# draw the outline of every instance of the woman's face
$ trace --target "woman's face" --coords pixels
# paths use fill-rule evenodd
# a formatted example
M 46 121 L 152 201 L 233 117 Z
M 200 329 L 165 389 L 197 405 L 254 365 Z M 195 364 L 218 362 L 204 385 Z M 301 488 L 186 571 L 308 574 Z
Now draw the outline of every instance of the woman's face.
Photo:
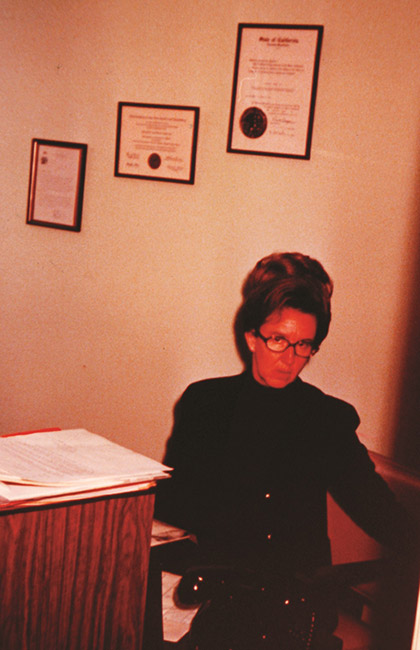
M 293 347 L 289 346 L 284 352 L 273 352 L 268 349 L 263 339 L 253 332 L 246 332 L 245 336 L 247 344 L 252 354 L 252 370 L 254 378 L 261 384 L 275 388 L 283 388 L 295 380 L 308 362 L 308 359 L 297 356 Z M 285 307 L 281 311 L 272 313 L 263 324 L 260 329 L 260 334 L 266 338 L 277 336 L 283 337 L 292 344 L 302 340 L 314 340 L 316 335 L 317 321 L 314 315 L 305 313 L 290 307 Z

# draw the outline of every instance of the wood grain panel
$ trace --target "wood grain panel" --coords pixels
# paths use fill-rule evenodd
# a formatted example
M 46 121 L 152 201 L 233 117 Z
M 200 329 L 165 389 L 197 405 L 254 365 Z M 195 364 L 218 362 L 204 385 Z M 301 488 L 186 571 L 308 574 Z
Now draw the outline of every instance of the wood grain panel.
M 141 646 L 154 501 L 154 493 L 138 494 L 99 499 L 66 505 L 0 514 L 0 650 L 140 650 Z

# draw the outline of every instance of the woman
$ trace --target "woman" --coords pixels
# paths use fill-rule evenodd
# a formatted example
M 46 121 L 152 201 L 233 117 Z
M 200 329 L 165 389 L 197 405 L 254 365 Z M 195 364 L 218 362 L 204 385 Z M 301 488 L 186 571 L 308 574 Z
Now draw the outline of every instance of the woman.
M 279 580 L 302 573 L 309 574 L 332 563 L 328 536 L 326 496 L 329 491 L 343 508 L 368 534 L 389 547 L 400 548 L 405 544 L 409 527 L 405 514 L 385 482 L 376 472 L 366 450 L 357 437 L 358 415 L 352 406 L 323 392 L 299 378 L 301 371 L 318 351 L 328 332 L 331 316 L 332 282 L 320 262 L 299 253 L 275 253 L 260 260 L 245 280 L 242 293 L 243 299 L 235 321 L 236 343 L 247 369 L 240 375 L 200 381 L 189 386 L 176 406 L 174 428 L 168 442 L 164 463 L 174 468 L 172 481 L 160 482 L 155 516 L 187 529 L 197 536 L 201 562 L 255 571 Z

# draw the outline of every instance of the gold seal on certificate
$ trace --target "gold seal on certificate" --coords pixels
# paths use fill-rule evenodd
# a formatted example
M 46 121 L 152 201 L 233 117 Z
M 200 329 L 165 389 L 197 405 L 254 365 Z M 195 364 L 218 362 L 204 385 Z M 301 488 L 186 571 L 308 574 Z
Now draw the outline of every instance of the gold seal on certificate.
M 256 107 L 250 107 L 243 112 L 240 118 L 240 126 L 243 133 L 246 137 L 253 138 L 257 138 L 263 135 L 267 127 L 267 118 L 264 112 L 260 109 Z
M 148 160 L 148 164 L 151 169 L 157 169 L 160 167 L 161 163 L 161 159 L 160 155 L 156 153 L 152 153 L 149 157 Z

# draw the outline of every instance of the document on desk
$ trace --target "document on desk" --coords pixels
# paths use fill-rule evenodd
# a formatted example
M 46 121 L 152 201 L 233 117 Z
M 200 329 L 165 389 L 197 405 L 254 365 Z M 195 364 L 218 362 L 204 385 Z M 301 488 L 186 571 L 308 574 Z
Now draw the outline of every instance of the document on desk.
M 34 433 L 29 435 L 6 437 L 0 437 L 0 500 L 6 502 L 78 492 L 149 482 L 169 477 L 170 469 L 158 462 L 115 443 L 101 436 L 81 429 Z
M 158 546 L 169 543 L 176 542 L 188 539 L 192 539 L 192 537 L 187 531 L 155 519 L 153 520 L 152 533 L 151 546 Z

